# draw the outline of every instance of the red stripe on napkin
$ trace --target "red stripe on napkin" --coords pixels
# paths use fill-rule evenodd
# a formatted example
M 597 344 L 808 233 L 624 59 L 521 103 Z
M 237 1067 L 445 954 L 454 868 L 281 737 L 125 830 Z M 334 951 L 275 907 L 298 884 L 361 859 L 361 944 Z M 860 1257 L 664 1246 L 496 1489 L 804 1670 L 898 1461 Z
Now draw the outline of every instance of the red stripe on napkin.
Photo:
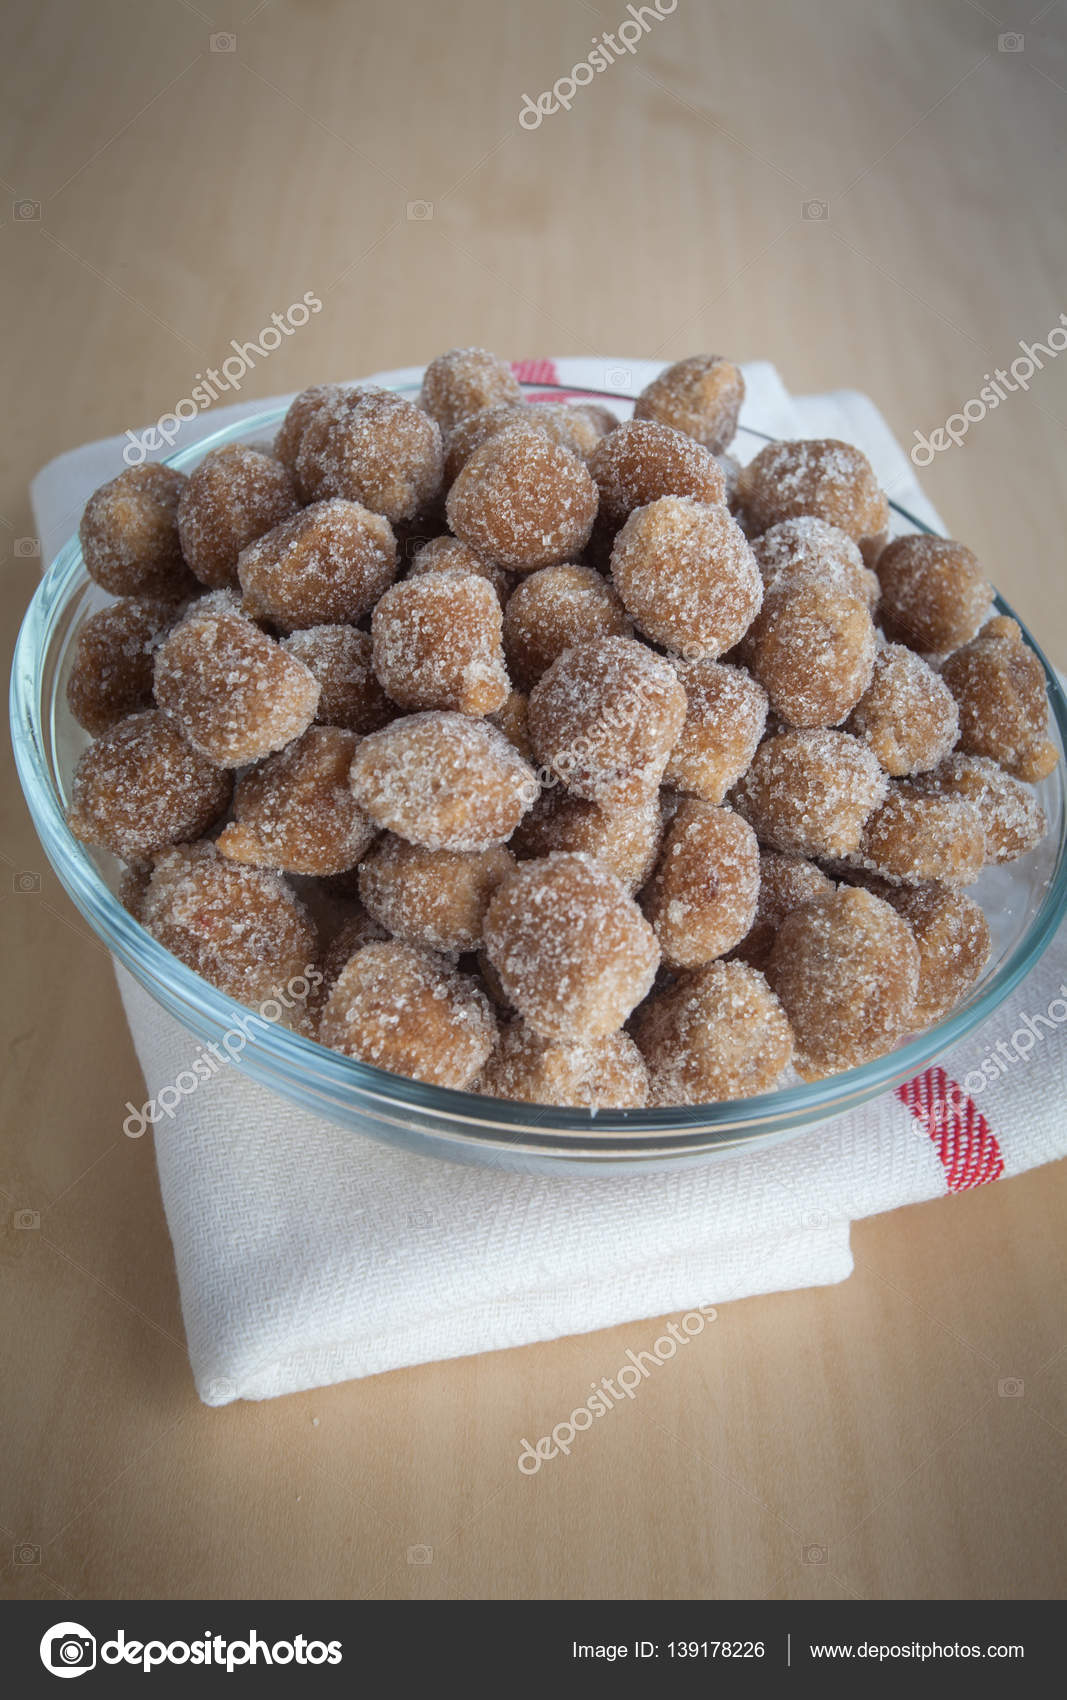
M 896 1095 L 922 1126 L 934 1144 L 946 1176 L 947 1190 L 952 1194 L 997 1180 L 1004 1172 L 1004 1160 L 998 1141 L 986 1118 L 958 1083 L 948 1077 L 941 1067 L 932 1067 L 921 1075 L 896 1088 Z
M 538 384 L 557 384 L 559 380 L 555 362 L 551 360 L 542 359 L 513 362 L 511 368 L 516 379 L 523 383 Z

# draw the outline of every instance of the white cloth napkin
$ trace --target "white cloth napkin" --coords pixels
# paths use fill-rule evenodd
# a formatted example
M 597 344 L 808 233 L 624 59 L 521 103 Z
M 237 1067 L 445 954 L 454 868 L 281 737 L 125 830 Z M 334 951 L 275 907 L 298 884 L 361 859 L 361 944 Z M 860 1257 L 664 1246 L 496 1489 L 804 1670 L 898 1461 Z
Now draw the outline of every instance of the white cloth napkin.
M 204 1083 L 154 1129 L 162 1195 L 174 1247 L 191 1360 L 199 1395 L 208 1404 L 265 1398 L 417 1363 L 530 1343 L 765 1292 L 838 1282 L 851 1273 L 850 1221 L 1022 1172 L 1067 1153 L 1067 933 L 1062 932 L 1037 968 L 981 1030 L 910 1085 L 776 1147 L 664 1173 L 598 1177 L 538 1177 L 448 1164 L 354 1136 L 289 1104 L 229 1066 Z M 853 392 L 790 399 L 774 367 L 748 366 L 744 422 L 775 435 L 839 436 L 865 448 L 894 498 L 935 524 L 905 456 L 869 398 Z M 87 494 L 121 467 L 122 437 L 71 451 L 41 470 L 32 491 L 45 561 L 70 534 Z M 191 1036 L 120 967 L 119 985 L 150 1099 L 174 1082 L 198 1048 Z M 642 386 L 658 367 L 644 361 L 528 362 L 521 375 L 581 387 Z M 261 401 L 210 413 L 189 427 L 181 445 L 267 404 Z

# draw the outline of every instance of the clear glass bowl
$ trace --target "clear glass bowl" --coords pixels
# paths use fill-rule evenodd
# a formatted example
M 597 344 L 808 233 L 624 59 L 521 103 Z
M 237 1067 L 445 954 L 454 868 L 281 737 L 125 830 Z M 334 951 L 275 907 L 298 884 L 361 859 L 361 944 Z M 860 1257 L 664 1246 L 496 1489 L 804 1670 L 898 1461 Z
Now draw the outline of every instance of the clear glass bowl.
M 949 1018 L 873 1062 L 817 1084 L 793 1086 L 745 1100 L 669 1109 L 590 1112 L 507 1103 L 409 1081 L 343 1057 L 279 1026 L 251 1036 L 239 1065 L 256 1080 L 347 1130 L 439 1156 L 515 1168 L 589 1173 L 658 1168 L 765 1145 L 832 1118 L 910 1078 L 979 1025 L 1005 999 L 1046 949 L 1067 909 L 1067 834 L 1063 754 L 1067 739 L 1067 703 L 1057 677 L 1028 632 L 1025 637 L 1045 667 L 1060 765 L 1040 789 L 1050 833 L 1039 847 L 1015 864 L 987 870 L 973 892 L 989 918 L 994 948 L 981 980 Z M 76 842 L 64 822 L 73 769 L 88 739 L 70 716 L 64 691 L 77 631 L 85 616 L 108 600 L 88 577 L 76 537 L 61 550 L 35 594 L 20 632 L 12 671 L 11 714 L 17 768 L 39 836 L 59 879 L 94 931 L 156 1001 L 200 1041 L 217 1043 L 232 1025 L 239 1006 L 179 962 L 137 924 L 116 899 L 118 864 Z M 172 465 L 188 471 L 210 450 L 235 440 L 262 441 L 271 439 L 284 413 L 275 409 L 239 422 L 171 458 Z M 741 430 L 732 451 L 746 462 L 769 440 L 757 431 Z M 902 508 L 893 507 L 893 535 L 930 530 Z M 630 399 L 606 392 L 582 392 L 604 396 L 623 418 L 630 413 Z M 526 393 L 544 395 L 553 385 L 524 385 Z M 398 384 L 399 392 L 415 396 L 418 384 Z

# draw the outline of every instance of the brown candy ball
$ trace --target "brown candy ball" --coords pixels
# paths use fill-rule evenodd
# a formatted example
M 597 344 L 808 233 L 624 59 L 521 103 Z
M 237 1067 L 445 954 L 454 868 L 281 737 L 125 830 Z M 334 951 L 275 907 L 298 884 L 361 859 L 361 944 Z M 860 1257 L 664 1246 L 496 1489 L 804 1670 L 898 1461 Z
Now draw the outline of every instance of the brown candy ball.
M 430 573 L 396 584 L 379 600 L 372 619 L 373 664 L 377 679 L 393 701 L 407 710 L 442 709 L 474 716 L 499 711 L 511 691 L 502 648 L 502 617 L 498 597 L 486 579 L 469 573 Z
M 297 474 L 302 491 L 310 502 L 337 496 L 359 504 L 395 523 L 414 519 L 433 502 L 443 479 L 442 434 L 433 418 L 392 391 L 368 387 L 344 391 L 317 406 L 304 431 L 297 457 Z
M 66 685 L 67 702 L 78 724 L 96 736 L 127 716 L 152 706 L 154 651 L 180 614 L 177 604 L 158 600 L 137 600 L 130 598 L 113 603 L 88 617 L 78 632 L 76 647 Z
M 445 436 L 444 451 L 444 486 L 448 491 L 473 453 L 505 426 L 526 426 L 531 430 L 537 429 L 532 414 L 532 409 L 518 402 L 506 402 L 488 406 L 458 422 Z
M 759 889 L 753 925 L 734 953 L 755 968 L 764 969 L 780 926 L 786 915 L 812 899 L 832 892 L 836 886 L 815 864 L 802 857 L 766 849 L 760 852 Z
M 846 532 L 858 544 L 866 562 L 876 558 L 884 545 L 888 521 L 888 502 L 865 455 L 852 445 L 831 439 L 810 439 L 769 443 L 740 473 L 738 496 L 751 532 L 757 535 L 786 520 L 808 515 L 820 518 Z
M 762 974 L 742 962 L 716 962 L 683 976 L 672 988 L 654 995 L 641 1009 L 634 1024 L 634 1037 L 649 1070 L 651 1103 L 658 1106 L 703 1104 L 750 1097 L 772 1089 L 791 1060 L 793 1041 L 788 1020 Z
M 832 857 L 857 849 L 866 819 L 885 797 L 889 781 L 872 753 L 858 740 L 846 733 L 819 729 L 781 733 L 766 740 L 758 750 L 747 773 L 730 797 L 734 806 L 753 827 L 761 841 L 772 848 L 811 857 Z
M 331 875 L 354 867 L 378 832 L 356 805 L 349 783 L 349 771 L 358 740 L 353 732 L 330 726 L 312 726 L 300 738 L 244 775 L 237 783 L 234 799 L 234 821 L 225 827 L 218 840 L 219 851 L 234 861 L 308 875 Z
M 870 684 L 875 657 L 875 631 L 866 602 L 847 591 L 821 581 L 786 579 L 767 592 L 761 611 L 746 642 L 745 654 L 753 673 L 766 690 L 772 707 L 783 722 L 800 729 L 833 726 L 844 721 Z
M 528 695 L 512 689 L 501 709 L 487 718 L 502 731 L 509 742 L 527 762 L 533 763 L 534 757 L 528 730 Z
M 908 785 L 894 781 L 884 801 L 867 819 L 857 854 L 860 865 L 893 882 L 915 885 L 933 881 L 966 886 L 978 878 L 985 861 L 985 837 L 980 812 L 962 796 L 925 795 Z
M 759 612 L 763 594 L 761 578 L 747 540 L 726 508 L 668 495 L 632 512 L 616 538 L 611 556 L 611 576 L 627 611 L 647 637 L 692 659 L 717 657 L 737 644 Z
M 510 847 L 520 860 L 536 859 L 557 852 L 586 852 L 610 870 L 632 894 L 642 887 L 654 870 L 663 836 L 662 812 L 658 796 L 652 794 L 637 806 L 608 810 L 556 787 L 545 791 L 517 828 Z
M 497 1028 L 489 1003 L 473 981 L 430 953 L 397 941 L 366 944 L 351 957 L 334 984 L 318 1024 L 320 1042 L 353 1058 L 395 1074 L 460 1091 L 473 1083 L 493 1048 Z
M 447 433 L 463 420 L 487 407 L 519 403 L 521 399 L 521 388 L 508 363 L 481 347 L 451 349 L 431 362 L 425 370 L 419 401 L 420 407 L 435 419 L 443 432 Z
M 231 778 L 199 753 L 161 713 L 151 710 L 131 716 L 109 729 L 84 752 L 75 771 L 68 821 L 71 831 L 85 843 L 101 845 L 127 861 L 147 860 L 171 844 L 200 837 L 224 812 L 231 798 Z
M 846 532 L 824 520 L 809 514 L 776 524 L 753 541 L 752 548 L 768 591 L 785 582 L 814 579 L 850 593 L 865 601 L 872 613 L 880 598 L 880 584 L 877 575 L 865 565 L 859 547 Z
M 916 1028 L 932 1025 L 951 1012 L 981 975 L 990 951 L 990 930 L 980 907 L 962 892 L 937 884 L 887 890 L 885 899 L 909 925 L 919 952 L 919 982 L 911 1020 Z
M 93 494 L 85 508 L 78 533 L 86 569 L 95 581 L 113 595 L 178 599 L 197 588 L 183 558 L 177 523 L 178 504 L 188 481 L 182 473 L 160 464 L 147 464 L 128 468 Z
M 632 898 L 611 872 L 590 857 L 577 854 L 555 854 L 538 861 L 522 863 L 498 889 L 490 903 L 484 923 L 485 949 L 505 994 L 533 1030 L 545 1038 L 585 1043 L 616 1031 L 651 988 L 660 956 L 654 935 Z
M 935 767 L 954 747 L 960 730 L 957 706 L 947 686 L 919 655 L 901 645 L 889 644 L 876 654 L 871 681 L 847 722 L 847 729 L 868 745 L 886 771 L 895 778 L 912 775 Z
M 525 427 L 508 426 L 490 437 L 470 457 L 449 491 L 446 508 L 450 530 L 478 553 L 507 567 L 524 573 L 577 556 L 589 538 L 597 510 L 597 490 L 581 459 L 552 441 L 542 432 L 532 433 Z
M 887 637 L 923 653 L 945 654 L 969 642 L 992 612 L 993 589 L 983 576 L 978 562 L 971 550 L 957 542 L 924 535 L 909 535 L 892 541 L 878 558 L 877 573 L 882 589 L 881 616 Z
M 497 564 L 483 559 L 465 544 L 450 536 L 443 535 L 423 544 L 417 551 L 407 574 L 411 578 L 433 573 L 451 572 L 472 573 L 483 578 L 491 584 L 502 606 L 506 605 L 515 584 L 514 577 Z
M 560 655 L 530 693 L 528 722 L 531 741 L 539 761 L 559 776 L 574 794 L 612 809 L 640 804 L 658 787 L 670 753 L 680 733 L 686 714 L 685 692 L 670 664 L 633 639 L 611 636 L 576 646 Z
M 319 686 L 311 671 L 242 615 L 224 593 L 198 602 L 162 643 L 155 658 L 155 692 L 158 705 L 174 719 L 189 741 L 220 767 L 237 767 L 262 758 L 288 744 L 311 724 L 318 709 Z
M 641 392 L 634 407 L 634 419 L 654 421 L 672 427 L 699 442 L 714 453 L 724 452 L 734 437 L 745 390 L 744 376 L 733 363 L 718 355 L 698 355 L 679 361 L 668 367 Z
M 673 663 L 686 695 L 687 711 L 682 731 L 669 756 L 663 782 L 681 793 L 694 795 L 713 803 L 721 803 L 730 787 L 747 771 L 764 731 L 767 712 L 767 692 L 742 668 L 710 660 Z
M 481 940 L 485 913 L 493 893 L 514 868 L 514 859 L 504 847 L 477 852 L 429 850 L 387 833 L 361 864 L 359 880 L 360 895 L 369 914 L 398 939 L 432 950 L 454 955 L 478 949 Z
M 782 920 L 765 972 L 789 1019 L 795 1039 L 794 1065 L 805 1080 L 812 1081 L 859 1065 L 888 1051 L 913 1025 L 920 966 L 919 952 L 910 928 L 889 904 L 862 889 L 844 887 L 795 909 Z
M 238 443 L 210 452 L 188 478 L 177 508 L 178 531 L 185 560 L 200 583 L 216 589 L 236 586 L 238 558 L 242 550 L 295 513 L 299 504 L 292 476 L 281 462 Z
M 430 711 L 402 718 L 362 740 L 353 761 L 351 781 L 355 799 L 376 824 L 428 849 L 483 850 L 505 843 L 539 792 L 535 773 L 497 728 L 460 714 Z
M 915 790 L 944 796 L 960 796 L 976 807 L 981 817 L 985 838 L 986 861 L 992 863 L 1009 863 L 1032 850 L 1044 837 L 1048 829 L 1047 817 L 1035 793 L 1025 784 L 1009 775 L 989 758 L 965 755 L 958 752 L 950 755 L 933 770 L 920 775 L 912 782 Z
M 670 968 L 694 968 L 703 966 L 737 946 L 749 931 L 755 918 L 760 878 L 759 851 L 754 831 L 734 811 L 692 798 L 679 808 L 668 830 L 659 864 L 641 902 L 656 933 L 665 965 Z
M 314 503 L 242 550 L 236 569 L 243 594 L 243 610 L 254 619 L 267 621 L 285 633 L 309 626 L 358 623 L 397 576 L 396 542 L 388 519 L 355 503 L 338 498 Z
M 478 1082 L 478 1091 L 484 1096 L 520 1102 L 587 1109 L 636 1108 L 644 1106 L 648 1097 L 648 1074 L 639 1051 L 626 1033 L 616 1032 L 582 1045 L 544 1039 L 519 1019 L 503 1027 L 497 1045 Z
M 397 709 L 382 689 L 373 673 L 371 637 L 351 626 L 330 624 L 298 629 L 283 641 L 282 649 L 309 669 L 321 688 L 316 718 L 319 723 L 343 727 L 362 736 L 381 728 L 397 717 Z
M 963 754 L 988 757 L 998 762 L 1010 775 L 1034 784 L 1053 772 L 1059 755 L 1048 735 L 1048 706 L 1044 671 L 1036 654 L 1025 645 L 1015 622 L 1005 621 L 989 625 L 974 639 L 946 659 L 941 676 L 957 701 L 960 723 L 959 748 Z
M 599 489 L 601 526 L 613 534 L 635 510 L 666 496 L 687 497 L 698 503 L 720 504 L 725 498 L 725 484 L 722 472 L 710 450 L 673 428 L 651 420 L 632 420 L 623 424 L 602 439 L 590 459 L 590 470 Z
M 299 393 L 290 405 L 273 446 L 273 455 L 296 477 L 299 452 L 305 430 L 319 408 L 343 394 L 344 387 L 333 382 L 309 387 Z M 305 499 L 304 492 L 300 490 L 301 497 Z
M 606 635 L 632 636 L 633 627 L 614 588 L 597 572 L 582 565 L 564 564 L 541 569 L 522 580 L 507 602 L 503 626 L 503 639 L 509 672 L 521 690 L 528 692 L 557 657 L 568 647 Z

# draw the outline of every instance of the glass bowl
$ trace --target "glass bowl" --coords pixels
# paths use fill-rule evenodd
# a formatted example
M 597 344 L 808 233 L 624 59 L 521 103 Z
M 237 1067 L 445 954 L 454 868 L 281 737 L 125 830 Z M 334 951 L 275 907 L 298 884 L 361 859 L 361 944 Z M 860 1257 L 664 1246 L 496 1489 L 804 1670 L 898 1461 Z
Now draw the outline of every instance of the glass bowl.
M 987 870 L 973 891 L 991 923 L 992 951 L 984 973 L 963 1004 L 939 1024 L 872 1062 L 819 1083 L 793 1086 L 751 1098 L 696 1107 L 592 1112 L 508 1103 L 411 1081 L 349 1059 L 279 1026 L 253 1032 L 238 1064 L 255 1080 L 352 1133 L 451 1159 L 530 1170 L 618 1173 L 698 1161 L 792 1137 L 908 1080 L 979 1025 L 1007 997 L 1048 946 L 1067 908 L 1067 837 L 1063 753 L 1067 738 L 1067 702 L 1056 675 L 1025 628 L 1025 638 L 1044 665 L 1061 764 L 1039 789 L 1050 829 L 1042 844 L 1017 863 Z M 65 815 L 75 763 L 89 740 L 69 714 L 64 691 L 77 631 L 85 616 L 109 600 L 89 578 L 75 537 L 59 552 L 32 600 L 18 639 L 12 676 L 11 715 L 17 766 L 31 814 L 49 860 L 74 903 L 98 936 L 148 993 L 200 1042 L 217 1043 L 231 1027 L 240 1007 L 179 962 L 136 923 L 115 897 L 119 867 L 110 856 L 85 849 L 66 828 Z M 276 408 L 237 422 L 170 458 L 170 464 L 187 472 L 210 450 L 237 440 L 262 441 L 271 439 L 285 412 Z M 755 430 L 741 429 L 731 450 L 741 462 L 750 459 L 769 439 Z M 896 505 L 891 520 L 894 536 L 931 529 Z M 608 400 L 622 418 L 630 415 L 632 399 L 607 391 L 582 391 Z M 546 396 L 556 385 L 524 384 L 529 395 Z M 411 380 L 392 386 L 413 399 L 419 384 Z M 558 385 L 561 396 L 579 393 Z M 1013 612 L 998 596 L 998 609 Z

